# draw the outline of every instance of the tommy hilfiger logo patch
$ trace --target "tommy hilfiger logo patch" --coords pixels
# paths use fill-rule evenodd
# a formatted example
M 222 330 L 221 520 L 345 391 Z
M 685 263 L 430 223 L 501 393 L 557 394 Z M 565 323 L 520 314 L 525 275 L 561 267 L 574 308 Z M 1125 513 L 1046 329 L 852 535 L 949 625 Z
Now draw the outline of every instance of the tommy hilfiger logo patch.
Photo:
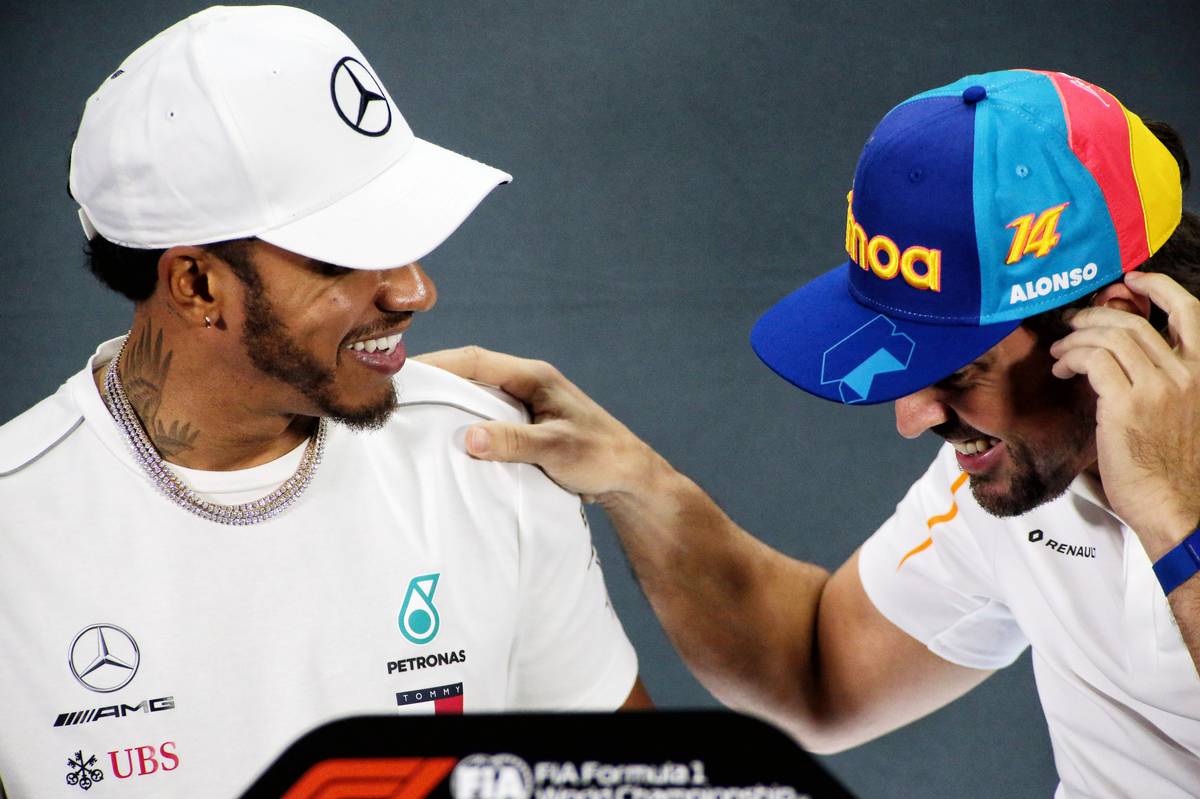
M 1038 528 L 1028 533 L 1028 542 L 1035 543 L 1044 541 L 1044 545 L 1063 555 L 1096 559 L 1096 546 L 1081 546 L 1067 544 L 1059 542 L 1052 538 L 1045 538 L 1044 532 Z
M 396 693 L 397 705 L 402 707 L 422 703 L 433 702 L 435 714 L 463 714 L 463 683 L 458 683 Z

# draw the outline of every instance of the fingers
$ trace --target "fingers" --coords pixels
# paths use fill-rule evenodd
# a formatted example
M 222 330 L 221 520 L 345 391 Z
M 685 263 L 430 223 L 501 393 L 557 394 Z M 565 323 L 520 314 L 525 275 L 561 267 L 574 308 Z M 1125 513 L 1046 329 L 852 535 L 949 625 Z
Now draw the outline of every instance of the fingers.
M 1130 313 L 1103 308 L 1093 308 L 1076 315 L 1071 322 L 1077 329 L 1051 346 L 1050 355 L 1061 359 L 1067 352 L 1082 348 L 1099 348 L 1109 351 L 1133 383 L 1145 382 L 1163 374 L 1176 380 L 1186 380 L 1186 368 L 1159 334 L 1140 317 Z
M 1111 396 L 1120 391 L 1128 391 L 1131 387 L 1130 379 L 1109 350 L 1096 347 L 1080 347 L 1064 353 L 1052 368 L 1052 373 L 1059 378 L 1068 378 L 1077 375 L 1086 375 L 1097 395 L 1101 397 Z
M 521 400 L 528 402 L 540 392 L 544 392 L 562 380 L 561 374 L 548 363 L 490 351 L 474 345 L 461 348 L 437 351 L 414 357 L 419 361 L 443 369 L 466 379 L 484 383 L 498 387 Z
M 412 359 L 451 372 L 467 379 L 474 379 L 472 375 L 474 356 L 470 353 L 471 347 L 463 347 L 461 348 L 447 349 L 411 356 Z
M 1070 324 L 1076 331 L 1051 347 L 1052 355 L 1059 344 L 1064 344 L 1074 336 L 1087 331 L 1104 330 L 1115 339 L 1126 338 L 1143 350 L 1148 358 L 1157 365 L 1161 365 L 1172 359 L 1173 352 L 1170 346 L 1158 331 L 1153 328 L 1146 319 L 1135 313 L 1107 307 L 1091 307 L 1080 311 L 1070 318 Z
M 466 436 L 467 451 L 471 456 L 484 460 L 507 462 L 542 463 L 557 445 L 551 431 L 547 431 L 547 425 L 533 425 L 496 422 L 487 422 L 474 425 L 468 429 Z

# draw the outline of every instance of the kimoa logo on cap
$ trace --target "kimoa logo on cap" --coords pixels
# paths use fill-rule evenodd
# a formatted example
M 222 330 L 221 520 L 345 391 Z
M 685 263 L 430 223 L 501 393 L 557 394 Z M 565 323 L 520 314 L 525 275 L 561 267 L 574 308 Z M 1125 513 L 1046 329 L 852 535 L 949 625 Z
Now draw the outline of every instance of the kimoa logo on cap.
M 855 219 L 852 206 L 853 190 L 847 194 L 847 214 L 845 248 L 851 259 L 865 271 L 869 270 L 881 279 L 890 280 L 900 274 L 906 283 L 916 289 L 940 292 L 941 250 L 913 245 L 901 252 L 897 244 L 885 235 L 869 236 L 862 226 Z M 916 264 L 923 264 L 923 272 L 917 272 Z

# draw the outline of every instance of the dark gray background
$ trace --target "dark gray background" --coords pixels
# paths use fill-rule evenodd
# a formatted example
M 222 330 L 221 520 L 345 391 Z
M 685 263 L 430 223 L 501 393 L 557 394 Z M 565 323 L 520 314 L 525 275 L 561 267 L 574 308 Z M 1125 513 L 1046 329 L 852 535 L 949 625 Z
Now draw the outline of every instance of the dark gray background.
M 774 377 L 753 355 L 746 338 L 756 316 L 785 292 L 841 261 L 845 198 L 861 144 L 884 112 L 903 98 L 971 72 L 1019 66 L 1064 70 L 1109 88 L 1133 111 L 1173 122 L 1200 156 L 1199 65 L 1196 4 L 988 3 L 984 11 L 949 2 L 553 3 L 363 2 L 309 2 L 305 6 L 341 26 L 361 47 L 418 135 L 510 171 L 517 180 L 491 196 L 450 241 L 424 261 L 442 294 L 436 311 L 418 321 L 408 339 L 411 352 L 469 343 L 550 359 L 708 490 L 745 527 L 789 554 L 835 568 L 885 517 L 936 450 L 936 440 L 901 441 L 889 406 L 847 409 L 812 399 Z M 81 267 L 81 233 L 65 189 L 67 153 L 83 101 L 132 49 L 202 3 L 146 2 L 4 4 L 0 38 L 6 73 L 0 89 L 0 174 L 6 198 L 0 217 L 0 361 L 7 363 L 0 399 L 0 421 L 9 419 L 53 390 L 83 364 L 97 342 L 127 329 L 130 307 L 95 283 Z M 858 750 L 825 760 L 861 796 L 1050 796 L 1057 780 L 1026 656 L 954 706 Z M 641 655 L 642 673 L 658 704 L 669 707 L 713 705 L 670 648 L 623 562 L 606 521 L 591 513 L 614 600 Z

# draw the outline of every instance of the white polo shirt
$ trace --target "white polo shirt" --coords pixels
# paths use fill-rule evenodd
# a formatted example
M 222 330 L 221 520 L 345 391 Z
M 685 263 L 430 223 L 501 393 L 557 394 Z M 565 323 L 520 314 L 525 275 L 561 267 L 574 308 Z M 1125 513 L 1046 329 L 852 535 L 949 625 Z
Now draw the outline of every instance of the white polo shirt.
M 307 492 L 278 518 L 238 528 L 202 521 L 159 494 L 136 463 L 92 382 L 92 369 L 112 358 L 120 341 L 111 341 L 53 396 L 0 429 L 0 509 L 0 773 L 12 799 L 64 796 L 115 797 L 229 797 L 237 795 L 292 741 L 322 723 L 348 715 L 556 709 L 614 710 L 627 697 L 636 676 L 636 657 L 610 605 L 578 498 L 559 489 L 534 467 L 473 461 L 461 448 L 461 429 L 483 417 L 519 421 L 524 414 L 485 390 L 421 363 L 408 362 L 396 378 L 402 406 L 381 431 L 360 434 L 331 424 L 322 461 Z M 271 464 L 232 473 L 182 472 L 195 488 L 227 503 L 266 493 L 295 470 L 299 449 Z
M 949 445 L 944 446 L 925 475 L 914 484 L 893 515 L 862 547 L 859 572 L 867 595 L 888 619 L 947 661 L 983 670 L 1010 665 L 1028 644 L 1060 776 L 1057 798 L 1106 797 L 1192 798 L 1200 795 L 1200 682 L 1150 562 L 1136 534 L 1112 513 L 1095 478 L 1080 475 L 1063 496 L 1024 515 L 1002 519 L 987 514 L 975 501 Z

